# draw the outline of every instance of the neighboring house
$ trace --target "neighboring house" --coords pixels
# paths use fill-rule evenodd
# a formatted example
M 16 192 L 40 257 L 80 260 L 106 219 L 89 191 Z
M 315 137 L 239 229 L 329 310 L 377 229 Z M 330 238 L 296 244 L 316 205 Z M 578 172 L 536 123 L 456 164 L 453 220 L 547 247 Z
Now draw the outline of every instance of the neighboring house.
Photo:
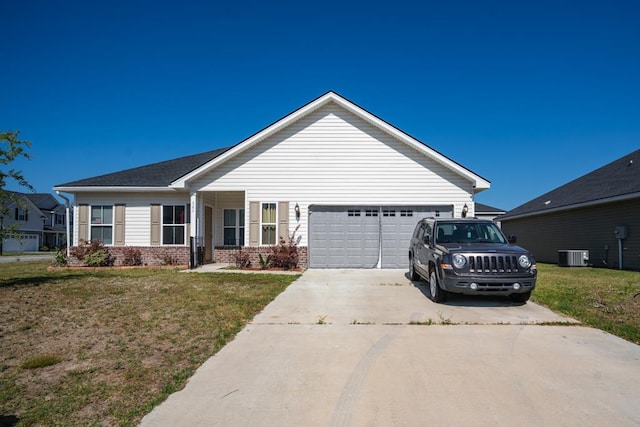
M 518 241 L 535 255 L 537 262 L 557 263 L 559 259 L 558 251 L 568 251 L 589 250 L 589 264 L 598 267 L 621 268 L 640 271 L 640 149 L 613 162 L 528 202 L 510 211 L 505 215 L 499 218 L 506 233 L 517 235 Z
M 153 264 L 169 259 L 189 262 L 192 266 L 205 262 L 232 262 L 240 247 L 250 253 L 256 265 L 258 253 L 267 254 L 279 240 L 295 234 L 303 267 L 406 267 L 409 239 L 416 222 L 423 216 L 460 217 L 465 204 L 473 217 L 474 194 L 489 188 L 490 182 L 334 92 L 328 92 L 233 146 L 114 173 L 59 185 L 54 189 L 74 194 L 75 245 L 84 240 L 101 239 L 119 259 L 124 247 L 135 247 L 142 252 L 144 263 Z
M 44 247 L 48 248 L 61 247 L 66 244 L 65 236 L 66 228 L 65 206 L 59 203 L 55 197 L 48 193 L 29 193 L 11 192 L 20 201 L 11 203 L 8 207 L 8 215 L 2 218 L 2 227 L 7 228 L 16 224 L 18 232 L 2 241 L 2 249 L 4 253 L 37 251 Z
M 480 219 L 484 219 L 494 221 L 500 225 L 498 220 L 497 222 L 496 219 L 497 217 L 506 213 L 504 210 L 493 207 L 476 202 L 475 205 L 475 217 Z

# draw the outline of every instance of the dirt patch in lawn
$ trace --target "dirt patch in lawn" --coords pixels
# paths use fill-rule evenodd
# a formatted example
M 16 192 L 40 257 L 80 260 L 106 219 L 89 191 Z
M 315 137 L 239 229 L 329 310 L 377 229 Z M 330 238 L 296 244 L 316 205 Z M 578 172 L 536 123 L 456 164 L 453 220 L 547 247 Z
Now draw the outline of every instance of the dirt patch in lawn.
M 172 270 L 74 270 L 48 271 L 46 262 L 0 264 L 0 394 L 0 417 L 18 417 L 20 425 L 134 425 L 147 413 L 171 393 L 181 388 L 197 367 L 234 337 L 237 332 L 294 280 L 297 276 L 273 275 L 185 274 Z

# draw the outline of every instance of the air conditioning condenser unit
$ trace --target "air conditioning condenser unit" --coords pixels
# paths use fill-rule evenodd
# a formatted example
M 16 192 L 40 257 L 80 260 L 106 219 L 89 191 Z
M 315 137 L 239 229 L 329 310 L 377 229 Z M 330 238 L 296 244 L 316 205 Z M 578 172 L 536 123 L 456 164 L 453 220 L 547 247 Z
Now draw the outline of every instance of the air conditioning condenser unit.
M 562 267 L 581 267 L 588 266 L 589 258 L 589 250 L 558 250 L 558 265 Z

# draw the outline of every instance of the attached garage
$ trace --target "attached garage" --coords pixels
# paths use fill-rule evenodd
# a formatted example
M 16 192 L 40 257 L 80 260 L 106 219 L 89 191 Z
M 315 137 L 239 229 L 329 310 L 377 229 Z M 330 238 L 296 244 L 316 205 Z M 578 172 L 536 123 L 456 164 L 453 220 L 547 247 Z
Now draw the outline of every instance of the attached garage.
M 3 251 L 8 253 L 15 252 L 37 252 L 39 249 L 39 236 L 34 234 L 24 234 L 17 237 L 17 238 L 11 235 L 3 241 Z
M 407 252 L 409 239 L 418 220 L 425 217 L 438 217 L 449 218 L 453 216 L 453 206 L 328 206 L 312 205 L 309 209 L 309 266 L 313 268 L 404 268 L 408 267 Z

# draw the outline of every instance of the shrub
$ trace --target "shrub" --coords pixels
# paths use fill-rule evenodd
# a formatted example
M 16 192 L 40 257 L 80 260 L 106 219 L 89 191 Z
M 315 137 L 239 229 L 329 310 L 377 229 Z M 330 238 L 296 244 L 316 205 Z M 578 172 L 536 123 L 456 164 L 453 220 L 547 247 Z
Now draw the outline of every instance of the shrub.
M 53 263 L 54 265 L 59 267 L 63 267 L 68 265 L 68 261 L 66 253 L 66 248 L 61 248 L 63 249 L 57 249 L 55 254 Z
M 299 225 L 288 238 L 288 241 L 281 237 L 278 244 L 272 248 L 271 263 L 273 267 L 283 268 L 286 270 L 297 268 L 299 260 L 298 248 L 295 235 L 299 227 Z
M 250 267 L 251 264 L 250 257 L 249 253 L 247 251 L 243 251 L 240 247 L 237 252 L 234 256 L 235 265 L 240 268 L 246 268 Z
M 123 257 L 122 264 L 126 266 L 140 266 L 143 264 L 142 259 L 142 255 L 140 249 L 128 247 L 123 249 Z
M 165 265 L 171 265 L 169 266 L 178 265 L 178 262 L 179 264 L 178 258 L 176 255 L 169 252 L 165 252 L 163 255 L 162 260 L 162 264 Z
M 268 255 L 266 259 L 264 258 L 263 258 L 262 254 L 259 254 L 259 261 L 260 265 L 263 270 L 268 268 L 271 262 L 271 255 Z
M 79 259 L 86 266 L 92 267 L 111 266 L 114 264 L 115 258 L 109 253 L 107 248 L 104 247 L 101 241 L 97 240 L 90 242 L 82 242 L 79 246 L 72 248 L 71 252 L 73 256 Z

